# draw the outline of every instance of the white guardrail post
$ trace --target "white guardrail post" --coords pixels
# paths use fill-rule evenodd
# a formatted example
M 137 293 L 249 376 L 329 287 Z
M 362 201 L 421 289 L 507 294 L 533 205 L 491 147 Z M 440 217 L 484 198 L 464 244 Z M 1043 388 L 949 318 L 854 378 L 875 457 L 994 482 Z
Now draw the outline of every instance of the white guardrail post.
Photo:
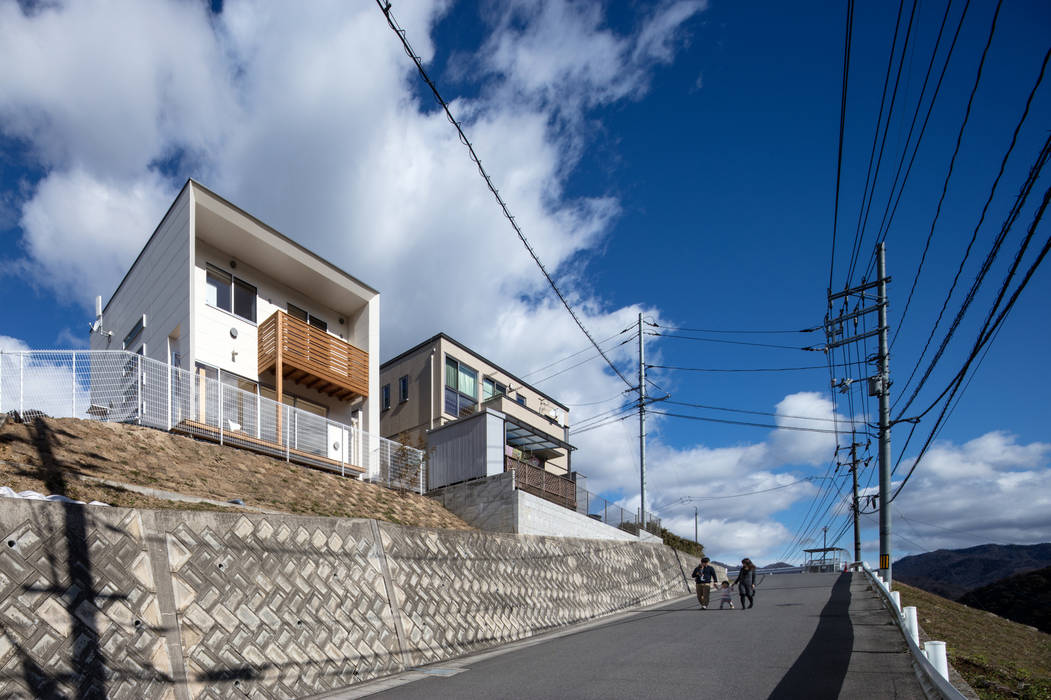
M 869 578 L 874 590 L 881 595 L 893 615 L 894 620 L 901 631 L 912 655 L 917 674 L 922 682 L 926 679 L 925 690 L 933 686 L 935 694 L 927 693 L 928 697 L 939 697 L 949 700 L 964 700 L 965 696 L 952 686 L 948 679 L 948 665 L 945 641 L 929 641 L 924 644 L 922 650 L 919 646 L 919 629 L 917 611 L 914 606 L 901 607 L 899 591 L 890 591 L 881 577 L 870 569 L 867 564 L 861 563 L 861 569 Z

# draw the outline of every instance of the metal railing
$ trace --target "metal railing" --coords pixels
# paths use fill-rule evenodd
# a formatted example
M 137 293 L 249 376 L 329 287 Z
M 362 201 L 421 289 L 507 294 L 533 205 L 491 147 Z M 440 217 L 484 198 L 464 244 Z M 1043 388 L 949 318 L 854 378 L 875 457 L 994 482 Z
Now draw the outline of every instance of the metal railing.
M 928 697 L 940 697 L 946 700 L 964 700 L 965 696 L 948 681 L 948 667 L 945 642 L 939 641 L 929 641 L 920 646 L 918 616 L 914 605 L 902 608 L 898 591 L 891 591 L 889 586 L 880 575 L 874 572 L 863 562 L 852 563 L 853 568 L 862 570 L 868 578 L 871 586 L 881 597 L 891 612 L 895 622 L 905 638 L 912 655 L 918 678 L 932 691 L 927 693 Z
M 276 401 L 227 383 L 124 351 L 29 351 L 25 352 L 0 352 L 0 413 L 17 412 L 23 421 L 38 415 L 130 423 L 185 434 L 348 475 L 361 477 L 387 486 L 423 493 L 426 485 L 423 451 Z
M 600 522 L 620 529 L 635 535 L 639 534 L 639 512 L 627 510 L 612 502 L 587 490 L 566 477 L 550 473 L 543 469 L 509 457 L 505 457 L 505 471 L 515 472 L 515 487 L 568 509 L 578 512 Z M 661 520 L 648 514 L 645 530 L 660 537 Z

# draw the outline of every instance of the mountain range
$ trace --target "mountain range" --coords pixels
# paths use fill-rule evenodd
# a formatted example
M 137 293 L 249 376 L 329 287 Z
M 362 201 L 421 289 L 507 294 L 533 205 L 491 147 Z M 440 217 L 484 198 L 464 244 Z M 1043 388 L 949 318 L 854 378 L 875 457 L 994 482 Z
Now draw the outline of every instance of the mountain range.
M 1051 633 L 1051 542 L 1037 545 L 1005 545 L 987 544 L 959 550 L 942 550 L 906 557 L 894 563 L 891 573 L 894 579 L 966 605 Z
M 953 600 L 973 589 L 990 584 L 1010 576 L 1051 566 L 1051 542 L 1033 545 L 1010 545 L 988 544 L 957 550 L 941 550 L 905 557 L 893 563 L 892 578 Z

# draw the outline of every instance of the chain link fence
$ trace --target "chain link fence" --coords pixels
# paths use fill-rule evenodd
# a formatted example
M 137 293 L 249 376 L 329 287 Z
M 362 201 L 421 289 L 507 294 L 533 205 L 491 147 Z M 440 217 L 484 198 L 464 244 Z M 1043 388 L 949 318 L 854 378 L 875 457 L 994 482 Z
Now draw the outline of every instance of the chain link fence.
M 390 487 L 425 493 L 425 452 L 279 402 L 220 379 L 208 377 L 125 351 L 30 351 L 26 352 L 0 352 L 0 413 L 16 412 L 19 420 L 28 421 L 37 416 L 66 417 L 136 424 L 248 449 L 292 462 L 361 477 Z

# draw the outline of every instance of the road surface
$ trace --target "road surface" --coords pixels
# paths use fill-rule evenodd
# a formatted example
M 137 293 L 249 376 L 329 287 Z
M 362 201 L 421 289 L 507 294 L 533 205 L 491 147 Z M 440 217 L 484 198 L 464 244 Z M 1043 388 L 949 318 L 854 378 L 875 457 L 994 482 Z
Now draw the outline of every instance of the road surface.
M 427 667 L 323 696 L 331 700 L 365 697 L 387 700 L 447 698 L 487 700 L 497 698 L 573 698 L 605 700 L 624 698 L 885 698 L 924 699 L 904 641 L 877 598 L 868 590 L 862 574 L 783 574 L 762 579 L 753 609 L 717 609 L 700 610 L 695 598 L 690 597 L 490 651 Z

